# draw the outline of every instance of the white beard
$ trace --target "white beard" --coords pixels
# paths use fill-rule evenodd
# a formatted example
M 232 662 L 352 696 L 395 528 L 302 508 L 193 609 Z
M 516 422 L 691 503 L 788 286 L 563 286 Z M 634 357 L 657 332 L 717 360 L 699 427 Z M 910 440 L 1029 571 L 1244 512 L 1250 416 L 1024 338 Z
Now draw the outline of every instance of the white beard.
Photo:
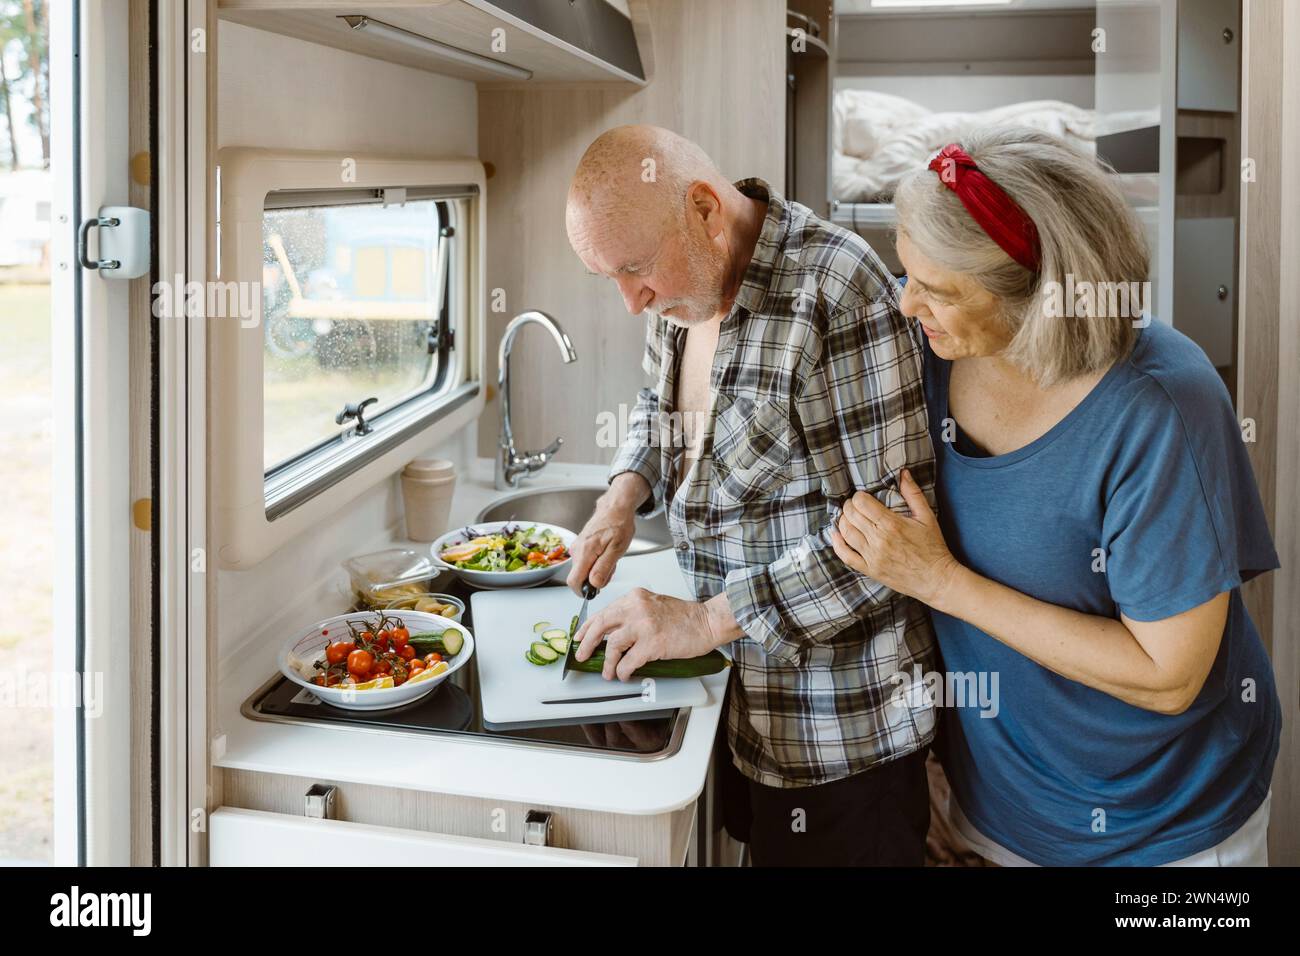
M 660 309 L 649 309 L 650 313 L 667 322 L 672 326 L 678 328 L 686 328 L 709 321 L 717 314 L 721 304 L 719 301 L 712 306 L 712 311 L 707 315 L 702 316 L 697 314 L 690 318 L 667 315 Z M 689 303 L 680 302 L 667 304 L 666 309 L 672 309 L 678 306 L 689 305 Z
M 658 309 L 649 309 L 652 313 L 677 328 L 684 328 L 710 321 L 722 308 L 723 296 L 715 291 L 712 296 L 693 296 L 668 303 Z M 717 290 L 722 284 L 724 274 L 722 264 L 707 246 L 686 249 L 688 266 L 697 277 L 701 277 L 703 286 Z M 670 309 L 684 305 L 692 314 L 691 319 L 664 315 L 662 309 Z

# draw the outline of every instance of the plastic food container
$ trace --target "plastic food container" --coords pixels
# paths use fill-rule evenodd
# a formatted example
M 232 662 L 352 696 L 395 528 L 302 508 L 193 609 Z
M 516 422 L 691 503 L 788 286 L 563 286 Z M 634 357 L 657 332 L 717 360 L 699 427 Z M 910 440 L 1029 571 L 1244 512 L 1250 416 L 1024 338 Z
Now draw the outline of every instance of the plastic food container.
M 342 565 L 349 575 L 351 590 L 359 605 L 369 608 L 385 608 L 405 598 L 425 596 L 429 593 L 431 580 L 442 572 L 428 554 L 406 549 L 391 549 L 346 559 Z
M 464 602 L 453 595 L 443 593 L 426 592 L 401 598 L 386 606 L 385 610 L 404 611 L 412 610 L 437 615 L 455 622 L 460 622 L 465 610 Z

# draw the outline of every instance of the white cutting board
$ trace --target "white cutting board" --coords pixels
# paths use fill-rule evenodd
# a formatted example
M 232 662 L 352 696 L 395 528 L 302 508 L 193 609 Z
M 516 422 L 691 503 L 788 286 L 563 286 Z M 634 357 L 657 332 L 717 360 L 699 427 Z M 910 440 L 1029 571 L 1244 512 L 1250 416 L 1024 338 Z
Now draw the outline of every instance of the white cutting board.
M 599 675 L 571 671 L 561 682 L 563 660 L 542 667 L 526 661 L 524 654 L 534 640 L 533 625 L 544 620 L 566 631 L 582 600 L 566 587 L 549 587 L 473 593 L 471 601 L 483 718 L 487 725 L 525 724 L 535 726 L 578 723 L 584 718 L 624 715 L 642 717 L 676 708 L 704 705 L 709 695 L 700 678 L 655 679 L 651 699 L 633 698 L 624 700 L 571 704 L 544 704 L 540 701 L 644 692 L 641 682 L 606 681 Z M 615 579 L 590 603 L 588 617 L 634 589 L 638 584 Z

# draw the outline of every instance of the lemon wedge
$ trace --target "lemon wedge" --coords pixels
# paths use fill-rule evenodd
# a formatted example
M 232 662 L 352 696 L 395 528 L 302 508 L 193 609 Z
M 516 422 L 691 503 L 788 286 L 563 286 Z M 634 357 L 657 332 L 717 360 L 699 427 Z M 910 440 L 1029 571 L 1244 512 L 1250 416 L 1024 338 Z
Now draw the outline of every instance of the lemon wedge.
M 407 681 L 408 684 L 421 682 L 446 672 L 449 668 L 447 661 L 441 661 L 423 670 L 418 674 Z
M 345 689 L 358 690 L 383 689 L 395 687 L 394 680 L 391 675 L 390 675 L 351 685 L 343 685 Z

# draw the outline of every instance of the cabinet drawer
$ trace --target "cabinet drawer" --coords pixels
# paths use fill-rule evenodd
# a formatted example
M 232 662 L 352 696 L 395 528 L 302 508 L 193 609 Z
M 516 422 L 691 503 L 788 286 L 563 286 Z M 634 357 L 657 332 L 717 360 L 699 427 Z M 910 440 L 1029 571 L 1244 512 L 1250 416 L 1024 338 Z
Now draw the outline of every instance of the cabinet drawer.
M 263 811 L 220 806 L 209 817 L 209 863 L 213 866 L 314 866 L 326 861 L 383 866 L 637 866 L 638 860 L 633 857 L 529 845 L 336 820 L 302 817 Z

